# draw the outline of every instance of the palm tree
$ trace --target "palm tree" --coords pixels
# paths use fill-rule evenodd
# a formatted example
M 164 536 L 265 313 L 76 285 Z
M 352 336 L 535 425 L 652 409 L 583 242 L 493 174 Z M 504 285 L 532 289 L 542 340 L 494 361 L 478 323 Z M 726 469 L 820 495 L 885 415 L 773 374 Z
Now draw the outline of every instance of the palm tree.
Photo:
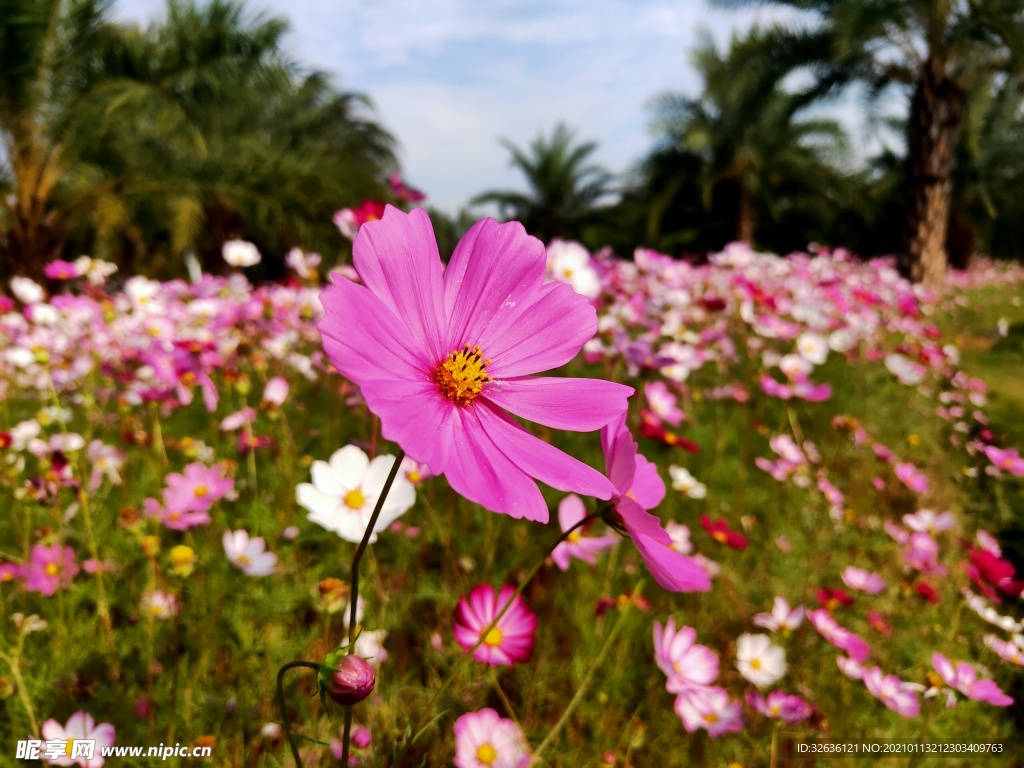
M 249 12 L 236 0 L 213 0 L 200 8 L 191 0 L 169 0 L 166 20 L 143 31 L 111 24 L 105 0 L 0 0 L 0 184 L 9 188 L 0 217 L 0 272 L 35 272 L 71 244 L 154 272 L 179 264 L 182 252 L 194 249 L 205 256 L 208 269 L 218 267 L 221 241 L 243 235 L 273 252 L 283 253 L 287 246 L 335 247 L 340 240 L 329 219 L 337 207 L 383 192 L 384 170 L 395 167 L 394 140 L 372 118 L 369 101 L 359 94 L 338 92 L 322 72 L 304 73 L 281 52 L 286 21 Z
M 575 134 L 563 124 L 558 124 L 550 137 L 538 136 L 531 144 L 527 152 L 505 139 L 500 142 L 511 153 L 511 165 L 523 172 L 529 187 L 527 194 L 514 191 L 489 191 L 472 198 L 470 205 L 496 203 L 502 216 L 520 221 L 530 233 L 546 241 L 555 237 L 578 238 L 583 227 L 592 217 L 600 201 L 610 193 L 612 176 L 600 166 L 588 163 L 597 146 L 594 142 L 575 143 Z
M 764 64 L 764 41 L 756 32 L 744 40 L 733 38 L 729 51 L 723 54 L 706 34 L 691 58 L 703 80 L 703 93 L 697 99 L 675 94 L 665 94 L 657 101 L 657 124 L 663 144 L 655 153 L 675 148 L 677 152 L 691 152 L 702 159 L 700 179 L 705 208 L 711 210 L 724 189 L 734 202 L 732 238 L 749 243 L 753 242 L 759 208 L 776 219 L 786 206 L 818 205 L 825 183 L 837 184 L 842 176 L 831 163 L 845 156 L 845 134 L 834 120 L 801 116 L 808 103 L 803 95 L 786 92 L 781 86 L 781 73 Z
M 947 264 L 946 239 L 953 194 L 953 172 L 958 138 L 964 117 L 965 94 L 994 72 L 1020 76 L 1024 59 L 1024 5 L 1014 0 L 783 0 L 717 0 L 725 6 L 775 3 L 814 13 L 820 23 L 813 29 L 779 34 L 778 59 L 815 65 L 824 85 L 835 88 L 856 80 L 866 81 L 876 94 L 891 84 L 905 87 L 909 92 L 905 201 L 906 211 L 900 269 L 906 276 L 932 284 L 942 281 Z

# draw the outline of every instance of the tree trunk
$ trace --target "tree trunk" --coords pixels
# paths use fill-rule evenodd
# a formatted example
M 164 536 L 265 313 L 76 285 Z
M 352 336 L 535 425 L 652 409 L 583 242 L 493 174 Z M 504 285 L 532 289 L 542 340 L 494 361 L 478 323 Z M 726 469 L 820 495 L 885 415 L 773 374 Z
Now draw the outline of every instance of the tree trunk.
M 736 241 L 743 242 L 749 244 L 753 244 L 753 238 L 755 218 L 755 210 L 753 200 L 750 194 L 745 190 L 741 184 L 738 191 L 738 209 L 736 235 Z
M 964 93 L 946 74 L 941 63 L 931 60 L 925 64 L 918 80 L 911 100 L 907 139 L 906 215 L 903 252 L 899 259 L 900 272 L 910 280 L 935 287 L 944 281 L 947 264 L 946 242 L 952 196 L 952 174 L 954 155 L 963 113 Z

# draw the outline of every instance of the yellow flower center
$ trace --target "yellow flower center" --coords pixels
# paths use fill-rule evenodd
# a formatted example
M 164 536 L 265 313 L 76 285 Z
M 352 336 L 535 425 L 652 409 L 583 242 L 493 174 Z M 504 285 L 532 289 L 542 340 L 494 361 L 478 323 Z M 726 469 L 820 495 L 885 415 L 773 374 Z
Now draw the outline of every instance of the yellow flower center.
M 239 565 L 246 566 L 251 565 L 252 561 L 248 556 L 243 554 L 244 555 L 239 555 L 236 559 L 236 563 Z
M 343 499 L 344 504 L 351 509 L 356 510 L 361 509 L 365 503 L 365 497 L 361 490 L 355 489 L 348 492 Z
M 497 760 L 497 752 L 493 746 L 489 743 L 485 743 L 478 748 L 476 755 L 478 761 L 486 765 L 491 765 Z
M 415 484 L 419 482 L 423 478 L 420 472 L 416 470 L 413 470 L 407 473 L 407 478 L 411 484 Z
M 581 533 L 577 530 L 571 532 L 567 538 L 569 543 L 574 543 L 578 542 L 581 538 Z
M 184 372 L 181 377 L 181 382 L 186 385 L 189 386 L 196 382 L 197 378 L 194 373 L 190 372 Z
M 1003 467 L 1008 469 L 1013 466 L 1014 462 L 1013 457 L 1007 457 L 1002 460 Z
M 728 538 L 724 532 L 720 531 L 716 531 L 711 535 L 715 540 L 721 543 L 726 543 Z
M 503 632 L 497 627 L 493 627 L 484 638 L 484 644 L 491 647 L 496 647 L 500 645 L 503 638 Z
M 753 670 L 758 670 L 762 668 L 762 664 L 761 659 L 755 658 L 751 660 L 750 665 Z
M 707 723 L 712 724 L 718 721 L 718 715 L 712 712 L 704 715 L 704 719 Z
M 434 379 L 443 395 L 458 405 L 470 405 L 482 390 L 485 384 L 493 380 L 484 370 L 491 361 L 484 359 L 479 346 L 471 347 L 467 342 L 463 349 L 451 352 L 435 371 Z
M 567 278 L 571 278 L 574 272 L 572 268 L 566 268 L 564 271 L 564 276 Z
M 59 566 L 55 563 L 50 563 L 45 566 L 45 570 L 46 574 L 50 576 L 56 576 L 59 572 Z
M 194 494 L 197 498 L 201 498 L 206 496 L 209 491 L 205 485 L 198 485 L 194 490 Z

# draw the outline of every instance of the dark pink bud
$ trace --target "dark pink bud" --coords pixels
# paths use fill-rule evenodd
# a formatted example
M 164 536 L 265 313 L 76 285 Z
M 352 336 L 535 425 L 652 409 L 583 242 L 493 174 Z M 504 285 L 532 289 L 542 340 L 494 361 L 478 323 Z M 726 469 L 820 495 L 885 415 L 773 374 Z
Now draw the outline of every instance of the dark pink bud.
M 363 700 L 373 691 L 375 684 L 375 675 L 369 663 L 361 657 L 346 653 L 341 649 L 337 649 L 328 654 L 320 669 L 319 680 L 320 689 L 338 703 L 344 705 L 351 705 Z

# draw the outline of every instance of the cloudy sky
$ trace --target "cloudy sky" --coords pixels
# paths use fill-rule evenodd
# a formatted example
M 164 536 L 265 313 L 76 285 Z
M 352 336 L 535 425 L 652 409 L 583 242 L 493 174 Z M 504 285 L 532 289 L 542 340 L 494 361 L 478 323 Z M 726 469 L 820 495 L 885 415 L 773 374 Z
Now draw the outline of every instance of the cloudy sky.
M 304 65 L 332 72 L 340 88 L 365 92 L 374 100 L 380 120 L 399 138 L 403 169 L 409 182 L 429 192 L 429 203 L 453 213 L 477 193 L 490 188 L 519 188 L 523 186 L 497 139 L 504 137 L 521 146 L 563 121 L 576 130 L 578 137 L 598 141 L 596 160 L 615 173 L 626 171 L 652 144 L 649 106 L 654 95 L 669 89 L 698 94 L 700 84 L 686 56 L 702 30 L 707 30 L 721 43 L 758 22 L 781 17 L 777 9 L 726 11 L 711 8 L 704 0 L 336 0 L 256 0 L 251 8 L 290 18 L 289 52 Z M 164 0 L 120 0 L 116 11 L 122 19 L 144 22 L 160 15 Z

